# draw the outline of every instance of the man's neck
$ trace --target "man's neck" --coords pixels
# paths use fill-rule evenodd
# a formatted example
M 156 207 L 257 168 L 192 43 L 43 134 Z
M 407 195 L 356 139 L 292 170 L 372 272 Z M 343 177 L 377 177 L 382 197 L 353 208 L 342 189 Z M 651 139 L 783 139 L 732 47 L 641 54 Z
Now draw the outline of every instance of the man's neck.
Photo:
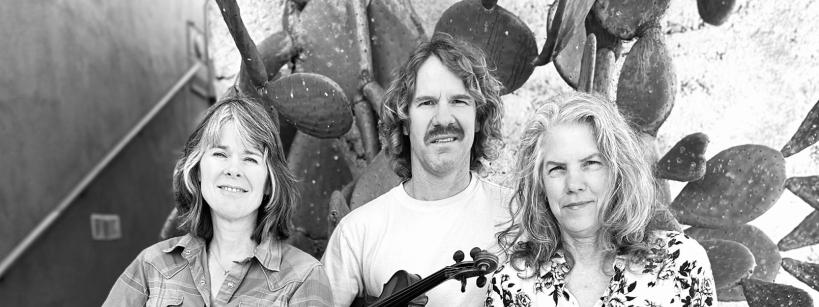
M 413 177 L 404 184 L 404 188 L 408 195 L 416 199 L 426 201 L 440 200 L 451 197 L 464 190 L 468 187 L 472 176 L 471 172 L 468 170 L 459 171 L 439 176 L 423 172 L 417 174 L 413 171 Z

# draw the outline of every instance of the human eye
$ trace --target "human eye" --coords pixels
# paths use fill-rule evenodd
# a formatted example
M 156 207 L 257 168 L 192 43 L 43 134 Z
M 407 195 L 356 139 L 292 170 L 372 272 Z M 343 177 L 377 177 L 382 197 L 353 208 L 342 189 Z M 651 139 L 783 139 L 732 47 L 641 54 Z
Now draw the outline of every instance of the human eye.
M 258 158 L 250 156 L 244 158 L 244 161 L 249 162 L 254 164 L 258 164 L 259 162 Z
M 604 166 L 604 164 L 602 161 L 594 159 L 590 160 L 584 161 L 583 166 L 590 169 L 598 169 Z
M 227 156 L 223 151 L 219 150 L 214 150 L 211 155 L 215 157 L 226 158 Z
M 472 104 L 472 100 L 468 98 L 457 98 L 453 100 L 453 103 L 457 105 L 465 105 L 467 106 Z
M 560 165 L 556 165 L 558 166 L 552 166 L 547 169 L 547 174 L 549 174 L 551 176 L 556 176 L 564 173 L 565 171 L 565 167 Z
M 417 102 L 417 106 L 427 106 L 432 105 L 434 104 L 432 100 L 426 99 L 428 100 L 420 100 Z

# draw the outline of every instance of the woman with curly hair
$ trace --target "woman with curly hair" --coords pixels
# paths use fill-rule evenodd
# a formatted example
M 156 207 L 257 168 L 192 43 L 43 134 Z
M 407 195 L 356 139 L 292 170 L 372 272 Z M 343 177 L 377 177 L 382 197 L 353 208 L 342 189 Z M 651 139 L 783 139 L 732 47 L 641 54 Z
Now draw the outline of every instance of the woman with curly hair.
M 518 176 L 515 193 L 516 206 L 512 210 L 512 226 L 498 234 L 499 244 L 509 253 L 509 260 L 492 278 L 485 306 L 710 306 L 715 303 L 714 284 L 709 261 L 703 248 L 694 240 L 678 232 L 655 229 L 649 222 L 656 212 L 663 209 L 657 197 L 659 193 L 648 156 L 649 152 L 612 103 L 588 94 L 570 93 L 552 99 L 539 107 L 528 123 L 522 137 L 516 168 Z

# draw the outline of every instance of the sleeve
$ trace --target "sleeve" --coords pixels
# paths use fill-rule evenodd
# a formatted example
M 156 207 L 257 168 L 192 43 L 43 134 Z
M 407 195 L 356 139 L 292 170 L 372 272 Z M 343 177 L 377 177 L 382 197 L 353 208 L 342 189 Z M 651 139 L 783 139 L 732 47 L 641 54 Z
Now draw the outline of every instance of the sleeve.
M 705 250 L 699 243 L 685 235 L 685 244 L 679 245 L 679 251 L 681 255 L 679 272 L 682 276 L 681 288 L 683 292 L 681 296 L 684 301 L 688 300 L 687 306 L 712 306 L 716 304 L 716 293 L 714 280 L 709 259 Z
M 334 306 L 350 306 L 356 296 L 363 293 L 364 286 L 361 265 L 361 256 L 357 252 L 361 250 L 361 240 L 355 240 L 350 234 L 350 227 L 349 220 L 345 218 L 341 221 L 332 234 L 329 241 L 326 249 L 321 260 L 324 265 L 326 272 L 334 298 Z
M 147 280 L 142 259 L 142 254 L 140 254 L 125 270 L 119 277 L 114 284 L 102 306 L 143 306 L 145 305 L 149 295 L 147 287 Z
M 332 306 L 333 302 L 333 297 L 328 278 L 322 265 L 317 264 L 305 278 L 289 299 L 288 306 Z

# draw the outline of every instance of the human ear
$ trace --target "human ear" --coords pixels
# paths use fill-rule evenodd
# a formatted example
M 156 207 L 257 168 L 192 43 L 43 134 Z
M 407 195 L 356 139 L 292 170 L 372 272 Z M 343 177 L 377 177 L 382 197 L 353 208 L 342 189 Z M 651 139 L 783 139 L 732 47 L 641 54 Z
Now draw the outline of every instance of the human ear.
M 265 186 L 264 195 L 268 195 L 268 196 L 272 194 L 273 190 L 272 185 L 273 187 L 272 181 L 271 183 L 272 179 L 270 178 L 268 178 L 268 179 Z

